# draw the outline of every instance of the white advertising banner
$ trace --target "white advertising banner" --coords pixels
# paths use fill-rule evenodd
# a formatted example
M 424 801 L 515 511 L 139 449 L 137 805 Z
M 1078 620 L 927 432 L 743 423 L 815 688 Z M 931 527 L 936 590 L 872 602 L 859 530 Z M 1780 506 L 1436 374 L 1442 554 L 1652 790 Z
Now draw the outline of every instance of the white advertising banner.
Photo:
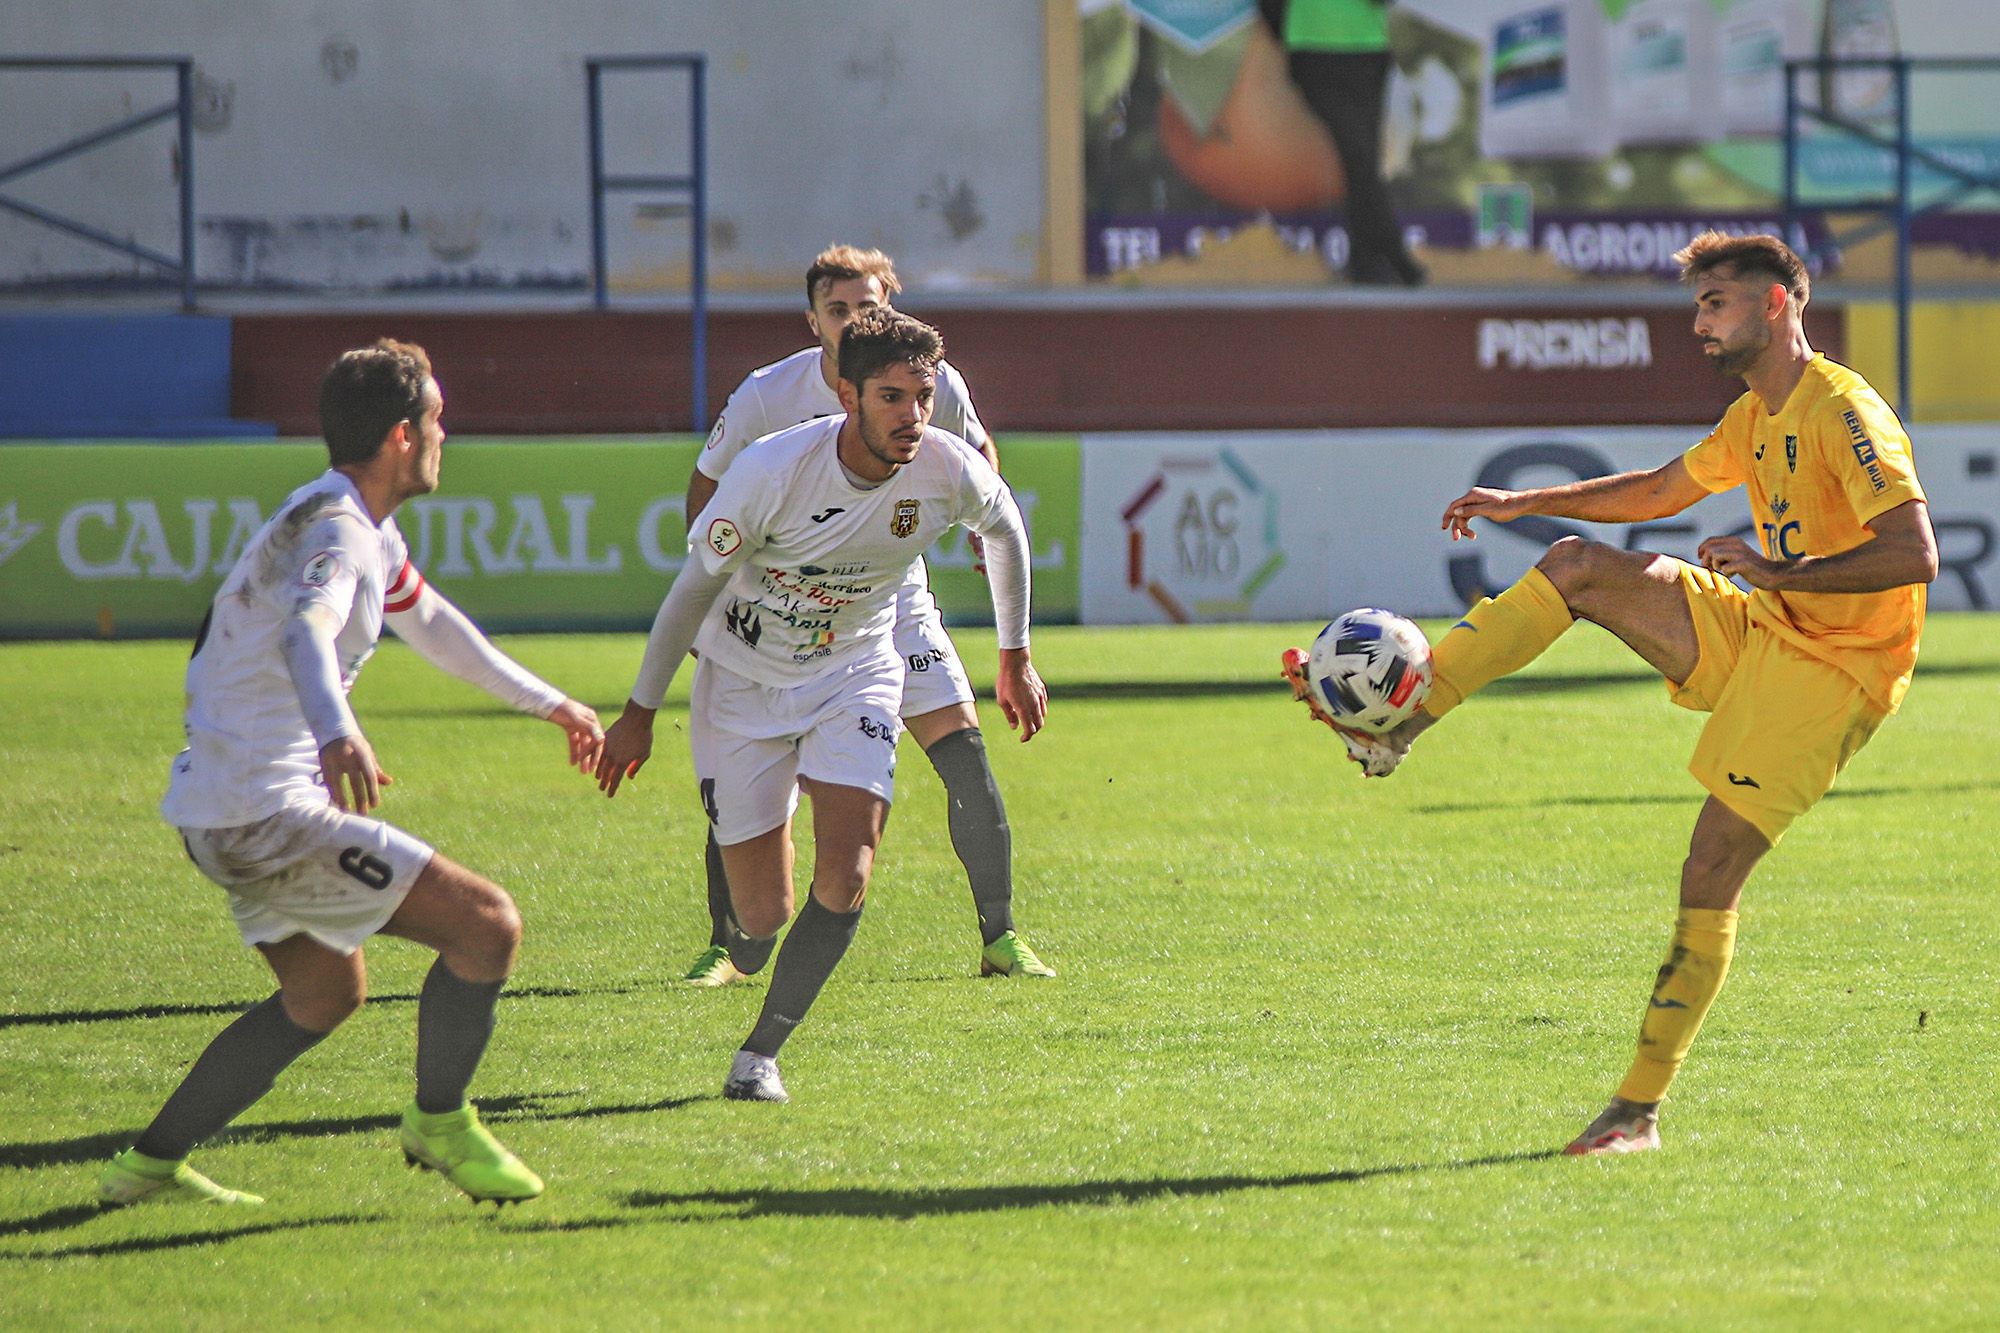
M 1379 605 L 1415 616 L 1449 616 L 1516 580 L 1552 542 L 1572 533 L 1692 560 L 1703 538 L 1734 533 L 1756 541 L 1741 491 L 1714 496 L 1670 519 L 1634 525 L 1602 525 L 1536 518 L 1478 526 L 1478 540 L 1453 542 L 1440 528 L 1444 505 L 1476 484 L 1515 489 L 1658 466 L 1700 439 L 1705 427 L 1592 429 L 1110 434 L 1083 437 L 1080 613 L 1084 624 L 1325 619 L 1354 606 Z M 1923 426 L 1915 434 L 1919 474 L 1929 494 L 1943 562 L 1930 602 L 1934 610 L 1990 609 L 2000 597 L 2000 556 L 1995 537 L 2000 504 L 2000 423 Z

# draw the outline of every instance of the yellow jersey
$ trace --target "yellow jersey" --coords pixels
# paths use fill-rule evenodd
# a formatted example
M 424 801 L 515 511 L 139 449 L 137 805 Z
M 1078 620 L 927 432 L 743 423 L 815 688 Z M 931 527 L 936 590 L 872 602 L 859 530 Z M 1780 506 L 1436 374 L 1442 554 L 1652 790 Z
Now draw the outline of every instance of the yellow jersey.
M 1865 525 L 1901 504 L 1926 498 L 1915 474 L 1910 441 L 1895 413 L 1857 372 L 1817 354 L 1782 408 L 1773 415 L 1758 395 L 1748 391 L 1733 403 L 1713 431 L 1683 456 L 1689 474 L 1711 493 L 1745 485 L 1762 552 L 1771 560 L 1838 555 L 1875 538 Z M 1926 585 L 1912 584 L 1875 592 L 1851 593 L 1752 591 L 1750 620 L 1852 676 L 1874 701 L 1889 711 L 1898 707 L 1911 681 L 1926 605 Z

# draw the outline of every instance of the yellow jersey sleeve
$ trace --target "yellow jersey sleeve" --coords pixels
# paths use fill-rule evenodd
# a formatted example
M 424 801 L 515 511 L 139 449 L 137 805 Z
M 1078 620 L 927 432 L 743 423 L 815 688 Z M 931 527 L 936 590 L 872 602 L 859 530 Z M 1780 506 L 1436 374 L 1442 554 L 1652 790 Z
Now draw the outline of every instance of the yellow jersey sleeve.
M 1905 503 L 1926 498 L 1914 471 L 1911 443 L 1896 415 L 1877 394 L 1866 390 L 1830 397 L 1811 422 L 1813 445 L 1838 481 L 1861 525 Z
M 1683 454 L 1683 463 L 1692 478 L 1709 492 L 1720 492 L 1744 484 L 1749 474 L 1750 436 L 1746 396 L 1735 401 L 1711 432 Z

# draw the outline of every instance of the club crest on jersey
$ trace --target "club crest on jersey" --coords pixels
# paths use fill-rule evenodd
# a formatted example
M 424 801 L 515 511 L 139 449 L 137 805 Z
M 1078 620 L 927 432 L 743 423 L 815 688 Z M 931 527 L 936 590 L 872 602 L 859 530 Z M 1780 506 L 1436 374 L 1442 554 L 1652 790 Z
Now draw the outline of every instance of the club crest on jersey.
M 897 538 L 908 538 L 916 532 L 919 524 L 919 501 L 915 499 L 902 499 L 895 504 L 890 521 L 890 532 Z
M 1796 435 L 1786 434 L 1785 439 L 1785 448 L 1788 471 L 1795 473 L 1796 469 L 1798 450 L 1798 439 Z
M 725 518 L 719 518 L 712 521 L 708 529 L 705 540 L 710 549 L 719 557 L 726 557 L 734 553 L 742 543 L 741 534 L 732 521 Z
M 339 562 L 336 553 L 330 550 L 324 550 L 315 554 L 306 564 L 300 578 L 306 586 L 323 587 L 331 581 L 338 569 Z

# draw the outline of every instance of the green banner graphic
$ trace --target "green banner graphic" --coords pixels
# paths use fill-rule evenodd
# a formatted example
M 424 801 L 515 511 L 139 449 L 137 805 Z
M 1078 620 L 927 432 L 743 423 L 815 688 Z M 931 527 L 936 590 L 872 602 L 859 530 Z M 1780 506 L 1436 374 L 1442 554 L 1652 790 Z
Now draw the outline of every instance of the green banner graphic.
M 0 638 L 190 635 L 243 546 L 287 494 L 325 469 L 325 451 L 318 443 L 235 442 L 210 444 L 28 444 L 0 447 Z M 678 437 L 664 440 L 450 441 L 439 493 L 406 503 L 396 518 L 425 577 L 490 631 L 646 628 L 686 554 L 682 499 L 700 440 Z M 1003 437 L 1003 464 L 1032 530 L 1037 622 L 1076 620 L 1080 450 L 1076 437 Z M 990 623 L 991 603 L 961 531 L 953 530 L 932 555 L 933 586 L 949 622 Z

